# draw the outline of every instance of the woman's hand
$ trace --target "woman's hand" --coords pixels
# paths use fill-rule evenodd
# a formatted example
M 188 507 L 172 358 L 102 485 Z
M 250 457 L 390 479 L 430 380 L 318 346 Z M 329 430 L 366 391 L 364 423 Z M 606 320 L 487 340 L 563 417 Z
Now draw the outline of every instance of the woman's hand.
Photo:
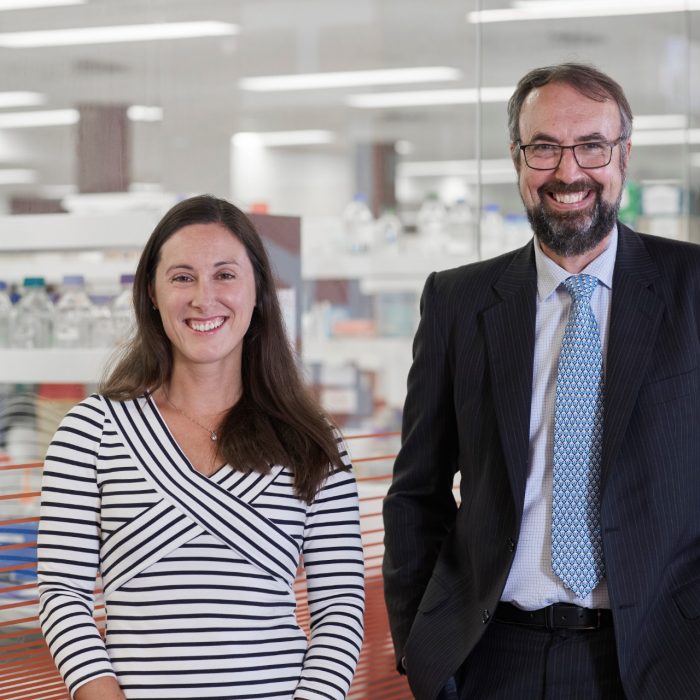
M 115 678 L 110 676 L 100 677 L 85 684 L 78 689 L 73 696 L 75 700 L 126 700 L 125 696 L 121 690 Z

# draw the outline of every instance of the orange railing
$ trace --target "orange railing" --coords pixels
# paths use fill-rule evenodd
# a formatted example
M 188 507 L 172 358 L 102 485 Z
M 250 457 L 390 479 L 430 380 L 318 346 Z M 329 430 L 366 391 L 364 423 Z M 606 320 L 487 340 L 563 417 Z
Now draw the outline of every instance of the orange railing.
M 36 529 L 38 521 L 38 492 L 36 487 L 42 466 L 41 463 L 0 466 L 0 473 L 21 469 L 22 491 L 0 494 L 0 700 L 68 700 L 68 695 L 46 647 L 38 626 L 38 603 L 35 578 L 36 562 Z M 353 700 L 402 700 L 411 698 L 405 679 L 396 673 L 383 596 L 381 569 L 383 550 L 383 532 L 381 520 L 381 503 L 389 481 L 394 454 L 373 454 L 371 450 L 396 434 L 348 436 L 352 454 L 368 454 L 353 459 L 359 476 L 361 519 L 366 568 L 366 595 L 365 642 L 349 697 Z M 298 618 L 303 626 L 309 623 L 304 593 L 305 589 L 302 570 L 296 585 L 299 602 Z M 96 606 L 97 624 L 104 624 L 103 608 Z M 9 503 L 17 506 L 14 514 L 22 517 L 7 517 Z

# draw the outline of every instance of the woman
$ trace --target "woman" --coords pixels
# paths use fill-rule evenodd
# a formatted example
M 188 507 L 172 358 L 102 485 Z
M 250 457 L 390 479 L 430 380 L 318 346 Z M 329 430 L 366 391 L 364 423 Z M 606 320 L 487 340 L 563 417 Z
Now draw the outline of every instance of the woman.
M 206 698 L 345 698 L 354 671 L 363 635 L 363 568 L 356 489 L 346 451 L 302 385 L 285 334 L 268 259 L 260 239 L 247 217 L 229 202 L 200 195 L 176 204 L 156 227 L 141 256 L 133 286 L 137 334 L 99 392 L 76 406 L 63 420 L 48 451 L 44 471 L 39 547 L 39 579 L 42 631 L 74 700 Z M 293 584 L 301 556 L 305 564 L 311 621 L 310 642 L 296 623 Z M 97 571 L 101 573 L 107 619 L 104 643 L 93 620 L 93 591 Z

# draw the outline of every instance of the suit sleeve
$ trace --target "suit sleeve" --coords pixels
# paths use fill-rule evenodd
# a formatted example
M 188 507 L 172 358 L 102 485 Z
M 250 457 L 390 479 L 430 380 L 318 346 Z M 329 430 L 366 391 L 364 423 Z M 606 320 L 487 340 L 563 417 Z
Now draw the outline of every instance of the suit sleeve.
M 448 343 L 449 329 L 444 315 L 447 302 L 436 290 L 436 273 L 432 273 L 426 283 L 421 300 L 421 318 L 414 342 L 412 366 L 408 378 L 407 394 L 403 415 L 402 446 L 395 462 L 393 480 L 383 507 L 385 531 L 385 554 L 383 568 L 386 601 L 392 635 L 399 668 L 405 644 L 446 534 L 455 522 L 456 505 L 452 490 L 453 480 L 457 467 L 457 435 L 453 396 L 453 372 Z
M 72 696 L 81 685 L 101 676 L 115 676 L 103 642 L 93 616 L 95 583 L 99 564 L 100 500 L 96 476 L 96 464 L 104 417 L 96 397 L 91 397 L 71 410 L 61 423 L 49 447 L 44 465 L 38 543 L 38 584 L 40 600 L 40 625 L 54 660 Z
M 300 681 L 294 693 L 294 700 L 341 700 L 346 697 L 356 668 L 363 639 L 364 595 L 364 564 L 360 530 L 359 507 L 356 483 L 352 471 L 336 471 L 328 479 L 308 509 L 304 533 L 303 554 L 309 605 L 311 638 L 305 657 Z M 345 463 L 350 466 L 347 452 L 341 443 L 339 452 Z

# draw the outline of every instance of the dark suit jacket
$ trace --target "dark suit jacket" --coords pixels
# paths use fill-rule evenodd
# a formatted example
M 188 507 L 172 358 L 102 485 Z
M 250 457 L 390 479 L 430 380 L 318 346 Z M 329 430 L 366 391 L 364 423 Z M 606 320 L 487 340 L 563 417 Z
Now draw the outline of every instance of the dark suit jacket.
M 402 446 L 395 465 L 394 479 L 384 505 L 386 555 L 384 563 L 385 591 L 397 661 L 405 657 L 409 683 L 418 700 L 432 700 L 478 642 L 498 602 L 512 563 L 521 521 L 527 472 L 536 305 L 536 273 L 532 243 L 498 258 L 430 275 L 424 290 L 405 407 Z M 607 575 L 622 682 L 630 700 L 688 699 L 700 697 L 700 246 L 641 235 L 620 224 L 608 339 L 602 483 L 602 529 Z M 460 507 L 451 495 L 455 471 L 461 471 Z

